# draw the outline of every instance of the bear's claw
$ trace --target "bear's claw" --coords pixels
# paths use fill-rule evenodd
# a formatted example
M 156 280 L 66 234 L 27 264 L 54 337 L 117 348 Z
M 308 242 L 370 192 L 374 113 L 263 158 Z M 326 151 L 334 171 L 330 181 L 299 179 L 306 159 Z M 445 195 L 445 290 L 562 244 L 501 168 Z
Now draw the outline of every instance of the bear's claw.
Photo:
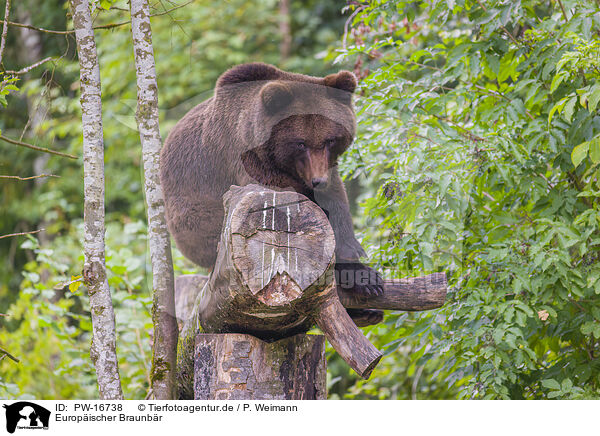
M 383 294 L 384 289 L 383 284 L 383 280 L 377 271 L 359 262 L 352 262 L 348 263 L 336 263 L 335 267 L 336 281 L 343 290 L 359 295 L 370 297 L 377 296 Z

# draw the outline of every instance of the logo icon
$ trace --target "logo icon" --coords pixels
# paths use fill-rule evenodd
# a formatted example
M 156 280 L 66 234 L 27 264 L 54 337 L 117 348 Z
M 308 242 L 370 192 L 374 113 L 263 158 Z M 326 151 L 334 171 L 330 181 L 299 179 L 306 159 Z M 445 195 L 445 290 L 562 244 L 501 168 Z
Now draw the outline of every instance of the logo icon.
M 7 405 L 2 406 L 6 409 L 6 428 L 9 433 L 14 433 L 16 428 L 23 429 L 48 429 L 50 416 L 51 412 L 43 407 L 31 402 L 22 401 Z

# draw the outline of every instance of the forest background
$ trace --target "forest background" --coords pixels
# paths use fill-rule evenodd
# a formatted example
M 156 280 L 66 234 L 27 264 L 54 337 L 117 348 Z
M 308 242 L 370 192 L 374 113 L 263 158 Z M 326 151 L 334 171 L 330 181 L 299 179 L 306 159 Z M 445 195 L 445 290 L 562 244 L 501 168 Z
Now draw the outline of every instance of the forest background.
M 569 0 L 541 1 L 452 0 L 343 2 L 307 0 L 151 1 L 162 138 L 187 110 L 210 96 L 217 77 L 231 65 L 258 60 L 300 73 L 323 75 L 345 68 L 355 71 L 361 83 L 355 99 L 360 126 L 357 139 L 340 164 L 352 201 L 355 227 L 373 265 L 391 278 L 446 271 L 450 288 L 445 307 L 422 313 L 387 313 L 384 323 L 364 330 L 385 356 L 369 381 L 360 380 L 333 351 L 328 352 L 329 398 L 430 399 L 479 398 L 600 398 L 600 181 L 600 115 L 600 1 Z M 1 398 L 74 399 L 97 398 L 95 375 L 89 355 L 91 325 L 85 285 L 81 285 L 83 194 L 78 60 L 67 2 L 60 0 L 24 0 L 13 2 L 10 20 L 30 27 L 9 26 L 0 71 L 0 137 L 79 156 L 78 160 L 42 153 L 0 139 L 0 380 Z M 127 1 L 96 1 L 94 11 L 102 84 L 106 177 L 107 265 L 116 314 L 119 364 L 125 398 L 143 399 L 148 392 L 151 355 L 151 296 L 139 137 L 135 121 L 136 86 Z M 176 274 L 198 271 L 174 249 Z M 25 73 L 20 69 L 47 59 Z

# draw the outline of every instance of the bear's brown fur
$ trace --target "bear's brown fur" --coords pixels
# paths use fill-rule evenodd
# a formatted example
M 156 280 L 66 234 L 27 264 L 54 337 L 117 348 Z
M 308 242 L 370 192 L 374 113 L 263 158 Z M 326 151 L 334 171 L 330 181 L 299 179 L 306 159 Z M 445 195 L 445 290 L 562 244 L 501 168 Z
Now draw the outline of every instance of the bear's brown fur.
M 161 181 L 164 192 L 168 227 L 181 253 L 199 265 L 210 268 L 214 266 L 223 219 L 222 195 L 234 184 L 242 186 L 258 182 L 267 186 L 294 189 L 314 201 L 327 213 L 336 238 L 336 268 L 342 285 L 364 295 L 382 293 L 381 279 L 375 272 L 358 261 L 365 253 L 354 236 L 346 193 L 336 167 L 336 159 L 353 141 L 356 123 L 351 97 L 357 83 L 353 73 L 344 71 L 321 78 L 281 71 L 270 65 L 255 63 L 237 66 L 224 73 L 218 80 L 214 96 L 189 111 L 171 131 L 161 152 Z M 370 279 L 362 283 L 356 283 L 354 272 L 367 270 Z

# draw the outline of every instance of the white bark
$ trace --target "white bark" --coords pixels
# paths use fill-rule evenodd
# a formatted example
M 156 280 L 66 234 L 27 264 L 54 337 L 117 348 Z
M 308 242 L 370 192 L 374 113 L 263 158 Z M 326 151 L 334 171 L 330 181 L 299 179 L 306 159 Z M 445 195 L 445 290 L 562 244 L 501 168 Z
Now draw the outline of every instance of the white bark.
M 131 23 L 138 90 L 138 104 L 136 116 L 141 141 L 145 180 L 145 189 L 148 219 L 148 236 L 153 275 L 153 314 L 154 332 L 153 361 L 151 378 L 152 384 L 152 394 L 155 399 L 176 399 L 175 382 L 176 354 L 178 331 L 174 307 L 174 282 L 170 240 L 166 224 L 163 195 L 159 178 L 159 158 L 162 141 L 160 136 L 158 110 L 158 93 L 150 21 L 148 0 L 131 0 Z
M 84 279 L 88 288 L 93 328 L 93 336 L 90 354 L 96 369 L 100 399 L 123 399 L 116 352 L 115 318 L 105 269 L 104 220 L 104 151 L 101 106 L 101 92 L 100 75 L 89 2 L 88 0 L 70 0 L 75 31 L 80 69 L 81 99 L 83 135 L 84 183 L 84 252 L 85 256 Z
M 10 0 L 6 0 L 3 26 L 2 30 L 2 34 L 0 38 L 0 64 L 2 64 L 3 56 L 7 37 L 7 33 L 9 25 L 8 22 L 10 17 L 9 16 L 11 4 Z

